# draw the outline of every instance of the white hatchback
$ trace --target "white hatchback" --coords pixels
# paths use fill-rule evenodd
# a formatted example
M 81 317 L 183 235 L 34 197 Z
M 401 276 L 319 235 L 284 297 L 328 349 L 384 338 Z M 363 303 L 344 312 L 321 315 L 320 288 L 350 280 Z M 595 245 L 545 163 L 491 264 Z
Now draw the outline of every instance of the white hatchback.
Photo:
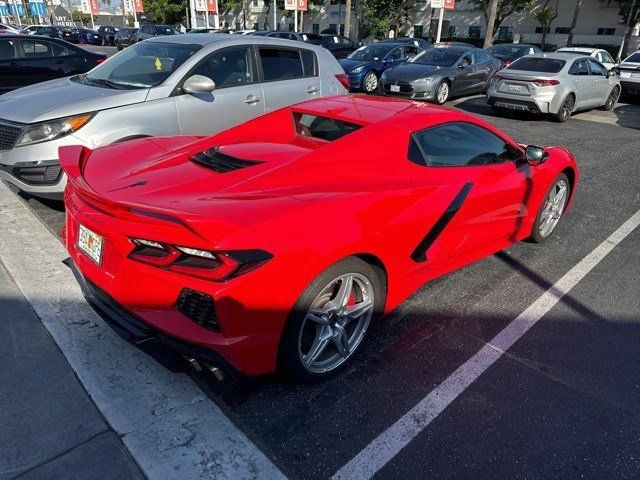
M 611 55 L 605 50 L 601 49 L 584 47 L 564 47 L 557 50 L 559 52 L 574 53 L 578 55 L 590 56 L 594 58 L 600 62 L 607 70 L 611 70 L 615 65 L 615 61 Z

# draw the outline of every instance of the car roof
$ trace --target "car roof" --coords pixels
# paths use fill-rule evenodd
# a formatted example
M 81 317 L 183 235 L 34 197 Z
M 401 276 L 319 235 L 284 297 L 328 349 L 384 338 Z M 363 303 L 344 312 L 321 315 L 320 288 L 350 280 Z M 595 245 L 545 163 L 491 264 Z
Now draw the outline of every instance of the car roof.
M 575 52 L 554 52 L 552 53 L 533 54 L 522 58 L 544 58 L 569 61 L 579 58 L 586 58 L 591 60 L 598 61 L 588 55 Z
M 594 48 L 580 47 L 563 47 L 559 49 L 556 51 L 561 52 L 569 52 L 582 53 L 588 55 L 590 55 L 603 49 Z
M 314 50 L 324 50 L 323 47 L 316 46 L 312 44 L 282 38 L 245 35 L 232 35 L 221 33 L 188 33 L 184 34 L 154 37 L 144 41 L 148 42 L 171 43 L 178 44 L 206 46 L 210 44 L 229 45 L 239 44 L 243 45 L 250 44 L 287 46 L 292 47 L 301 47 Z

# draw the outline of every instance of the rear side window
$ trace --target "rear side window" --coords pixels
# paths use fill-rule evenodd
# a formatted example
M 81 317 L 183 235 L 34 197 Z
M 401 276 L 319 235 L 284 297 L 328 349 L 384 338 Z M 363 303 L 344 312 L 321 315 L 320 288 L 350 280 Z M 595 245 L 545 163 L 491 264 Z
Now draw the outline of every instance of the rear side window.
M 303 136 L 311 137 L 329 141 L 333 141 L 338 139 L 361 128 L 359 125 L 338 120 L 331 118 L 323 117 L 310 114 L 305 114 L 296 112 L 293 114 L 296 133 Z
M 303 72 L 305 77 L 316 76 L 316 68 L 315 55 L 312 51 L 308 50 L 301 50 L 301 55 L 303 67 Z
M 259 52 L 265 81 L 271 81 L 304 77 L 303 67 L 300 53 L 298 50 L 294 50 L 270 48 L 266 49 L 260 48 Z
M 625 62 L 629 62 L 640 63 L 640 52 L 638 52 L 633 54 L 625 60 Z
M 505 69 L 537 72 L 544 73 L 559 73 L 566 64 L 565 60 L 545 58 L 532 58 L 524 57 L 517 60 Z
M 0 36 L 0 60 L 8 60 L 15 59 L 16 57 L 15 41 L 11 39 L 2 39 Z
M 574 62 L 574 63 L 570 68 L 568 72 L 571 75 L 575 75 L 580 76 L 589 75 L 588 63 L 586 59 L 581 59 Z
M 590 60 L 588 60 L 590 67 L 591 71 L 591 75 L 606 76 L 606 71 L 605 67 L 598 63 L 594 61 Z
M 491 132 L 482 127 L 468 123 L 454 122 L 433 127 L 413 134 L 409 151 L 409 159 L 415 163 L 428 166 L 473 166 L 494 164 L 518 159 L 523 155 L 519 150 Z

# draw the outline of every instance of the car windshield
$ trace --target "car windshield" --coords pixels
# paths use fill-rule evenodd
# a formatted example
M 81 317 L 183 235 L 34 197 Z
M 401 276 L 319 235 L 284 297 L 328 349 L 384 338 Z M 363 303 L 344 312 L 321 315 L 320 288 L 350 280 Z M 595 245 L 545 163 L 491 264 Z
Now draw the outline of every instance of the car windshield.
M 104 62 L 84 76 L 77 77 L 80 83 L 118 89 L 132 89 L 149 88 L 161 84 L 181 65 L 200 49 L 201 45 L 178 44 L 159 42 L 145 42 L 135 44 Z
M 423 51 L 408 61 L 412 63 L 440 66 L 452 66 L 464 52 L 459 50 L 437 49 L 428 49 Z
M 637 52 L 633 54 L 625 60 L 623 61 L 628 62 L 640 63 L 640 52 Z
M 175 29 L 172 26 L 168 25 L 156 25 L 157 32 L 161 35 L 174 35 L 177 33 Z
M 505 69 L 546 73 L 558 73 L 566 64 L 565 60 L 547 58 L 523 57 L 514 62 Z
M 377 44 L 375 45 L 369 45 L 361 47 L 356 50 L 350 54 L 347 58 L 355 60 L 366 61 L 376 61 L 381 59 L 395 47 L 395 45 L 381 45 Z

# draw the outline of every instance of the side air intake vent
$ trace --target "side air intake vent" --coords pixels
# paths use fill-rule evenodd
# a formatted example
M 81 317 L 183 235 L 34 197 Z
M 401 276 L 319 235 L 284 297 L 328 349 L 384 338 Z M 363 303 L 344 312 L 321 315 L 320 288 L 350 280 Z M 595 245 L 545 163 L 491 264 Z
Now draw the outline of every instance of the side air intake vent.
M 260 163 L 260 162 L 242 159 L 229 155 L 223 153 L 216 147 L 197 154 L 191 157 L 191 161 L 197 164 L 213 170 L 219 173 L 224 173 L 252 166 Z

